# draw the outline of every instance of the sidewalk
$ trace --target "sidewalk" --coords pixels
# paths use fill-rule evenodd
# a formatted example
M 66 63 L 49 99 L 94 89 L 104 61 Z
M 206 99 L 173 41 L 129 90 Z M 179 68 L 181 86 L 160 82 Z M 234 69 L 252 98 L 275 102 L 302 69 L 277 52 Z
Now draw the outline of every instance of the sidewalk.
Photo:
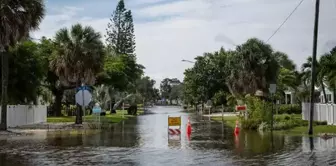
M 221 117 L 222 115 L 222 113 L 216 113 L 210 114 L 210 115 L 205 113 L 204 115 L 203 113 L 203 116 L 207 117 L 211 116 L 209 117 Z M 235 112 L 225 112 L 224 111 L 223 116 L 235 116 L 239 114 L 237 111 L 237 113 Z

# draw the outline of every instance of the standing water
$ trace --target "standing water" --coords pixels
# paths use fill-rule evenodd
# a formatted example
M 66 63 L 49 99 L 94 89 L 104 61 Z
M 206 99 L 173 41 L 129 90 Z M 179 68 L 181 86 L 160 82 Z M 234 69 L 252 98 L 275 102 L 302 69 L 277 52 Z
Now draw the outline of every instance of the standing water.
M 116 125 L 107 131 L 94 131 L 90 130 L 82 131 L 36 131 L 34 135 L 3 139 L 0 140 L 0 166 L 27 166 L 50 165 L 64 166 L 87 165 L 103 166 L 116 165 L 156 166 L 163 165 L 204 165 L 208 166 L 217 165 L 331 165 L 336 165 L 336 139 L 333 138 L 326 141 L 318 137 L 311 139 L 307 137 L 264 134 L 260 134 L 256 132 L 240 132 L 239 136 L 234 136 L 232 128 L 228 127 L 221 123 L 210 122 L 208 118 L 203 118 L 198 116 L 180 112 L 182 108 L 174 107 L 155 107 L 150 110 L 151 113 L 134 118 Z M 182 116 L 182 132 L 180 141 L 168 139 L 168 130 L 167 116 Z M 189 115 L 192 128 L 192 133 L 189 140 L 186 134 L 186 125 Z

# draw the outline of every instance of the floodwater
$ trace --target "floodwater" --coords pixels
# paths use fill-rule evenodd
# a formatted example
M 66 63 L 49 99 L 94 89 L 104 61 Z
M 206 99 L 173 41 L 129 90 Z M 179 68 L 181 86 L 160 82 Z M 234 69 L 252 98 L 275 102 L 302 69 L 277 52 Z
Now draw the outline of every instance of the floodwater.
M 180 112 L 182 108 L 174 107 L 155 107 L 150 110 L 151 114 L 146 114 L 119 124 L 108 131 L 93 131 L 89 130 L 83 131 L 37 131 L 35 135 L 22 137 L 16 137 L 0 140 L 0 166 L 29 166 L 50 165 L 65 166 L 88 165 L 102 166 L 117 165 L 154 166 L 166 165 L 170 166 L 174 165 L 178 166 L 187 165 L 203 165 L 210 166 L 221 165 L 287 165 L 316 165 L 320 166 L 327 165 L 336 165 L 336 139 L 333 138 L 326 141 L 318 137 L 314 138 L 281 135 L 261 134 L 254 132 L 247 133 L 241 132 L 239 136 L 234 136 L 232 128 L 228 127 L 221 123 L 211 122 L 207 118 Z M 168 140 L 167 123 L 167 116 L 182 116 L 182 132 L 181 137 L 170 137 Z M 192 133 L 189 139 L 186 133 L 186 125 L 188 116 L 190 116 L 192 127 Z

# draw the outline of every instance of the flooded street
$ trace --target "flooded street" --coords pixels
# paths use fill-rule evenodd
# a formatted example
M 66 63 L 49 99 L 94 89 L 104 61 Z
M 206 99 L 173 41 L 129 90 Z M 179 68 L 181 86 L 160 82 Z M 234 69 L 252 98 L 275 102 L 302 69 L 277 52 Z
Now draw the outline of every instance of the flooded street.
M 334 138 L 326 141 L 319 138 L 310 139 L 307 137 L 288 136 L 282 135 L 259 134 L 254 132 L 245 133 L 241 132 L 238 138 L 233 135 L 233 129 L 226 126 L 220 123 L 213 122 L 209 122 L 209 118 L 203 118 L 198 116 L 180 112 L 182 108 L 174 107 L 155 107 L 151 109 L 151 113 L 123 122 L 115 126 L 112 130 L 99 132 L 87 130 L 85 131 L 59 131 L 53 132 L 39 131 L 36 135 L 13 138 L 4 140 L 0 140 L 0 166 L 10 166 L 61 165 L 61 166 L 90 165 L 102 166 L 113 165 L 137 165 L 141 166 L 176 165 L 267 165 L 336 165 L 336 139 Z M 167 123 L 167 116 L 182 116 L 182 129 L 181 140 L 168 140 Z M 192 133 L 189 141 L 186 133 L 186 125 L 188 116 L 190 116 L 192 127 Z

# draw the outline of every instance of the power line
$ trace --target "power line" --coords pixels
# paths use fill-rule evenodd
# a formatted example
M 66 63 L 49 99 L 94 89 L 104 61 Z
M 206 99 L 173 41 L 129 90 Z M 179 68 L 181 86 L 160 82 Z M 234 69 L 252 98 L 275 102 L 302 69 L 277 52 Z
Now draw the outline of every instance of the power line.
M 305 0 L 301 0 L 299 3 L 294 9 L 287 17 L 284 21 L 274 32 L 267 40 L 266 42 L 268 42 L 281 28 L 289 19 L 298 8 L 303 2 Z

